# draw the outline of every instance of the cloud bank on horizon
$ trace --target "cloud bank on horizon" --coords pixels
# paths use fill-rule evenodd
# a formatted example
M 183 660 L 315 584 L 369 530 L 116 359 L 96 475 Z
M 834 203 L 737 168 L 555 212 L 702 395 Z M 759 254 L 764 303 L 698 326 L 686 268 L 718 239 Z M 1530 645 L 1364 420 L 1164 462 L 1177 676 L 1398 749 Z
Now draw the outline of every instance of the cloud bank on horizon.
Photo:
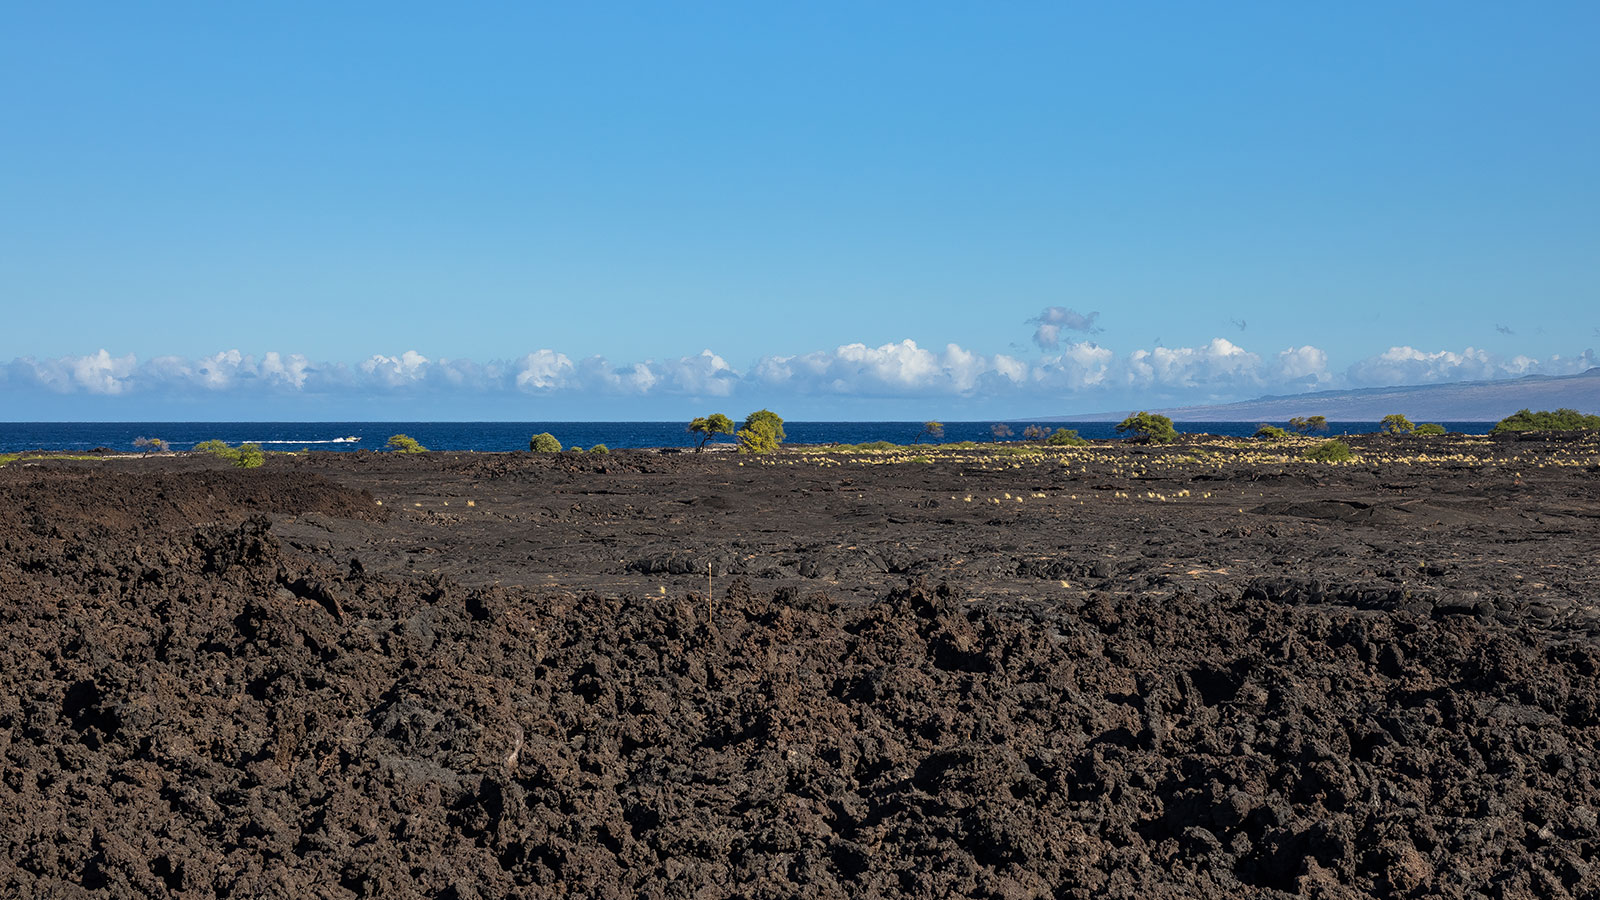
M 770 405 L 790 417 L 1013 419 L 1227 402 L 1312 389 L 1492 378 L 1583 369 L 1600 335 L 1600 179 L 1597 174 L 1600 3 L 1383 5 L 1381 28 L 1359 3 L 1306 14 L 1281 4 L 1167 4 L 1158 17 L 1130 4 L 822 3 L 719 5 L 507 4 L 392 16 L 387 5 L 320 4 L 315 18 L 284 4 L 98 4 L 90 17 L 68 4 L 13 4 L 0 38 L 0 91 L 8 127 L 0 146 L 0 420 L 675 418 Z
M 933 412 L 956 405 L 990 414 L 1070 414 L 1126 407 L 1204 404 L 1310 391 L 1579 373 L 1600 363 L 1592 350 L 1543 358 L 1499 355 L 1470 347 L 1457 351 L 1397 346 L 1335 371 L 1326 352 L 1309 344 L 1261 354 L 1219 336 L 1200 346 L 1140 348 L 1123 354 L 1087 339 L 1063 342 L 1052 332 L 1050 350 L 1033 359 L 977 352 L 952 342 L 936 350 L 907 339 L 874 347 L 858 342 L 794 356 L 768 355 L 741 370 L 710 349 L 682 357 L 619 363 L 598 355 L 579 359 L 546 347 L 506 361 L 434 358 L 416 350 L 370 356 L 358 362 L 314 361 L 303 355 L 273 351 L 256 356 L 233 349 L 202 357 L 113 355 L 109 350 L 47 359 L 20 357 L 0 366 L 0 396 L 13 411 L 73 410 L 74 401 L 94 401 L 101 412 L 123 402 L 213 404 L 246 416 L 254 405 L 274 400 L 282 410 L 311 397 L 357 414 L 368 404 L 435 415 L 459 401 L 524 414 L 530 401 L 551 413 L 591 418 L 653 410 L 669 417 L 721 402 L 779 406 L 817 417 L 847 400 L 856 411 L 888 413 L 911 405 Z M 1048 310 L 1032 324 L 1089 332 L 1095 315 L 1050 319 Z

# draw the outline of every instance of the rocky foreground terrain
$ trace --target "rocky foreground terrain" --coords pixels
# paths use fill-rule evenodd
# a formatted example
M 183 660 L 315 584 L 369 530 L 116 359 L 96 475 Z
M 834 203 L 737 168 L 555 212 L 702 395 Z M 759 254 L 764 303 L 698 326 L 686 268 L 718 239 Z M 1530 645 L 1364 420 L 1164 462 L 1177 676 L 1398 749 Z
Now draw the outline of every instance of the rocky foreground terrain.
M 0 897 L 619 897 L 1597 897 L 1600 886 L 1600 441 L 1530 438 L 1359 438 L 1351 465 L 1301 463 L 1294 447 L 1197 438 L 1169 447 L 792 450 L 764 460 L 729 454 L 277 454 L 253 471 L 201 456 L 14 461 L 0 474 Z

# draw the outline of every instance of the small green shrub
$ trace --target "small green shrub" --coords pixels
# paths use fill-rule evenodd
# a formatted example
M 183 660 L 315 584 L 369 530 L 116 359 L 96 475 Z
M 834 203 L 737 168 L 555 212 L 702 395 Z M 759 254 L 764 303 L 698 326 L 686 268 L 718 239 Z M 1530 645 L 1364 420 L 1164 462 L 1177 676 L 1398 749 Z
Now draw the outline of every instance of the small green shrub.
M 579 453 L 583 453 L 585 449 L 580 446 L 574 445 L 568 448 L 568 452 Z
M 1169 417 L 1141 411 L 1127 418 L 1116 426 L 1117 433 L 1126 434 L 1133 440 L 1151 443 L 1169 443 L 1176 440 L 1177 434 Z
M 133 441 L 133 445 L 137 448 L 146 452 L 163 452 L 167 450 L 169 446 L 166 440 L 159 438 L 151 438 L 140 436 Z
M 1289 433 L 1284 429 L 1268 424 L 1261 424 L 1253 436 L 1260 439 L 1273 441 L 1284 440 L 1289 437 Z
M 588 452 L 595 454 L 609 454 L 609 448 L 604 443 L 597 443 L 590 448 Z
M 1447 433 L 1446 429 L 1442 425 L 1434 423 L 1424 423 L 1417 426 L 1413 433 L 1417 435 L 1443 435 Z
M 544 432 L 533 436 L 530 440 L 529 447 L 530 451 L 542 453 L 559 453 L 563 449 L 560 441 L 550 433 Z
M 233 463 L 237 468 L 250 469 L 260 467 L 265 462 L 265 454 L 259 445 L 252 443 L 242 444 L 234 453 Z
M 1319 443 L 1302 454 L 1303 458 L 1311 461 L 1332 463 L 1349 461 L 1353 456 L 1350 447 L 1342 441 L 1334 440 L 1330 440 Z
M 387 442 L 387 447 L 394 452 L 403 453 L 424 453 L 428 450 L 414 439 L 404 434 L 397 434 L 390 437 Z
M 1380 423 L 1381 430 L 1393 434 L 1407 434 L 1413 432 L 1416 426 L 1406 417 L 1401 414 L 1391 414 L 1384 417 Z
M 218 458 L 237 463 L 241 450 L 232 447 L 225 442 L 215 439 L 199 442 L 192 448 L 192 452 L 205 453 L 212 455 Z
M 1058 428 L 1045 439 L 1046 444 L 1053 446 L 1085 446 L 1089 444 L 1088 440 L 1081 437 L 1075 429 Z
M 1593 429 L 1600 429 L 1600 415 L 1585 415 L 1572 408 L 1561 408 L 1554 411 L 1535 411 L 1525 408 L 1496 424 L 1490 433 L 1495 434 L 1529 431 L 1563 431 Z

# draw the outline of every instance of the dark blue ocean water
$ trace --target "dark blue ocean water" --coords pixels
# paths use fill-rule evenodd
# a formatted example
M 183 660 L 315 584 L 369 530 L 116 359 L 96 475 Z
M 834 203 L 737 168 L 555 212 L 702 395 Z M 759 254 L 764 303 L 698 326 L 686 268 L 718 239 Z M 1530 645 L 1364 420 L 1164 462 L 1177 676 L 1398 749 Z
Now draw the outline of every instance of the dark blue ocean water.
M 531 435 L 548 431 L 568 446 L 588 447 L 601 442 L 611 448 L 692 447 L 699 438 L 687 432 L 683 421 L 663 422 L 224 422 L 0 423 L 0 453 L 27 450 L 85 450 L 100 447 L 133 452 L 137 437 L 163 438 L 173 449 L 184 450 L 203 440 L 218 439 L 232 444 L 255 442 L 270 450 L 331 450 L 382 449 L 390 435 L 407 434 L 433 450 L 509 451 L 527 449 Z M 790 422 L 784 424 L 789 443 L 859 443 L 882 440 L 905 444 L 925 439 L 921 422 Z M 1179 432 L 1240 436 L 1253 434 L 1260 422 L 1176 422 Z M 942 442 L 993 441 L 993 422 L 947 422 Z M 1094 439 L 1116 438 L 1115 422 L 1052 422 L 1045 426 L 1074 428 L 1084 437 Z M 1377 422 L 1331 422 L 1329 434 L 1374 432 L 1379 428 Z M 1493 422 L 1445 422 L 1447 430 L 1486 435 Z M 1010 422 L 1017 439 L 1028 422 Z

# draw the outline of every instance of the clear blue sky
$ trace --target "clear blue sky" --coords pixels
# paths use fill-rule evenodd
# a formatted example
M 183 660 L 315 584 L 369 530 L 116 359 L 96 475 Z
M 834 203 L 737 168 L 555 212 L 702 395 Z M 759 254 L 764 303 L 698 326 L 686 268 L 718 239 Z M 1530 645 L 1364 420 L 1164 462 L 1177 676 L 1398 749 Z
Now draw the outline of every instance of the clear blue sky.
M 134 417 L 650 418 L 767 405 L 807 418 L 1003 417 L 1231 399 L 1314 388 L 1576 371 L 1593 364 L 1600 325 L 1600 4 L 1076 4 L 57 4 L 5 2 L 0 19 L 0 419 Z

